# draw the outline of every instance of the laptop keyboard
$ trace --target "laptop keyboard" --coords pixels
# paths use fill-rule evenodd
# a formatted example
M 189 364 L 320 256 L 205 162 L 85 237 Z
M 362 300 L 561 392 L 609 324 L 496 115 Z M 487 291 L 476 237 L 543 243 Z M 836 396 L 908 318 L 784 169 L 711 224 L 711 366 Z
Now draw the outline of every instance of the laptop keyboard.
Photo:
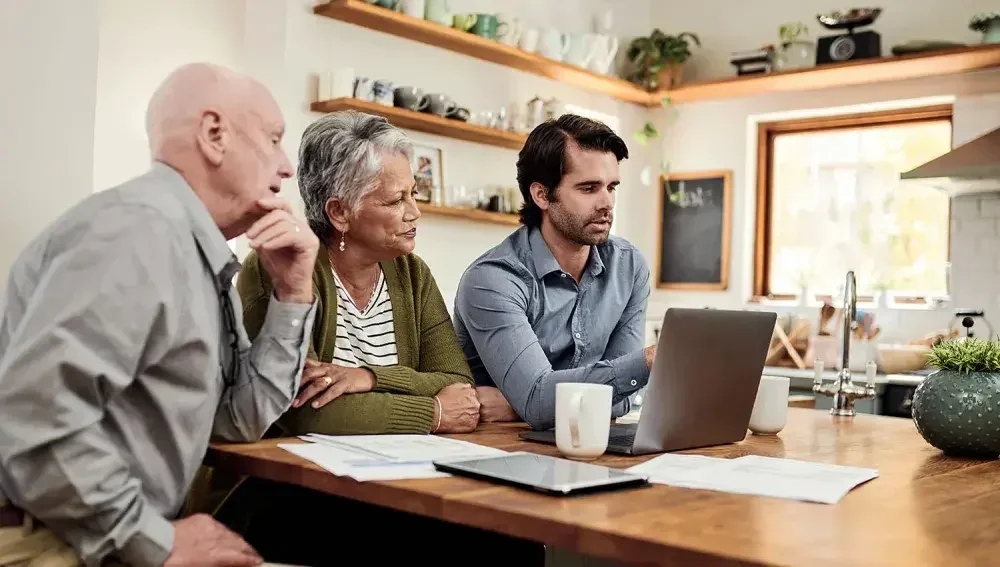
M 609 445 L 630 446 L 633 444 L 634 439 L 637 428 L 635 424 L 617 424 L 611 426 L 609 433 Z

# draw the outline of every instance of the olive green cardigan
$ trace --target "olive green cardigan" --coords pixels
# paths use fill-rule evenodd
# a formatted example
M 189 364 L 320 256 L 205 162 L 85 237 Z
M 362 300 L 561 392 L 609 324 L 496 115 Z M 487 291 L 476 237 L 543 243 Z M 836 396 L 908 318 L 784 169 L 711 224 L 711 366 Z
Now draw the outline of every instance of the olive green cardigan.
M 308 433 L 339 434 L 428 433 L 433 428 L 434 405 L 433 396 L 445 386 L 456 383 L 474 383 L 468 363 L 460 346 L 442 296 L 427 265 L 414 253 L 380 264 L 385 276 L 393 313 L 393 326 L 397 343 L 398 365 L 369 367 L 377 379 L 372 392 L 343 395 L 317 410 L 307 405 L 289 410 L 276 424 L 287 435 L 299 435 Z M 336 338 L 337 292 L 326 249 L 321 246 L 313 275 L 314 292 L 318 303 L 308 358 L 325 362 L 332 362 Z M 258 334 L 263 324 L 273 286 L 254 251 L 245 260 L 236 285 L 242 299 L 244 323 L 251 340 Z

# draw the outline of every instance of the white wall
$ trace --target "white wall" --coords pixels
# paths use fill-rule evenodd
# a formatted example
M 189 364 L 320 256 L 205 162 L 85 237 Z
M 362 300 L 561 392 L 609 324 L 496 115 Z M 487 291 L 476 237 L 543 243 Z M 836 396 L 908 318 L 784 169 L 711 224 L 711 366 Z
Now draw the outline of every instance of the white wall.
M 731 169 L 735 188 L 729 289 L 722 292 L 655 291 L 648 315 L 656 319 L 668 305 L 743 308 L 752 291 L 755 190 L 756 121 L 761 117 L 792 113 L 825 112 L 840 106 L 845 113 L 929 97 L 955 99 L 954 130 L 957 144 L 1000 124 L 995 98 L 989 95 L 1000 91 L 1000 73 L 990 72 L 951 77 L 922 79 L 879 85 L 831 89 L 791 94 L 769 93 L 761 96 L 687 104 L 676 107 L 678 117 L 666 134 L 665 154 L 674 172 Z M 771 1 L 746 4 L 709 0 L 695 4 L 655 3 L 653 24 L 668 33 L 691 30 L 698 32 L 704 45 L 691 60 L 691 77 L 716 78 L 732 75 L 727 54 L 776 40 L 777 26 L 786 21 L 799 19 L 807 23 L 814 39 L 822 29 L 815 23 L 814 14 L 829 7 L 820 1 L 793 3 Z M 970 261 L 959 250 L 965 245 L 961 232 L 954 233 L 952 279 L 956 283 L 952 303 L 937 311 L 882 310 L 877 314 L 887 339 L 907 339 L 949 324 L 954 307 L 980 307 L 997 314 L 1000 303 L 995 293 L 986 293 L 987 284 L 982 283 L 984 275 L 992 278 L 1000 249 L 987 251 L 986 262 Z M 985 10 L 988 2 L 959 1 L 933 10 L 897 0 L 881 3 L 885 9 L 876 27 L 883 36 L 883 51 L 887 53 L 891 45 L 912 38 L 934 38 L 973 42 L 979 39 L 965 28 L 969 17 L 978 10 Z M 630 235 L 649 258 L 656 260 L 656 210 L 644 208 L 632 212 L 643 219 Z M 797 312 L 813 319 L 818 309 L 800 310 L 792 307 L 766 306 L 781 312 Z M 988 274 L 980 271 L 981 264 L 989 267 Z M 658 120 L 662 123 L 664 113 L 660 110 Z
M 144 172 L 150 163 L 144 120 L 147 103 L 154 90 L 170 71 L 187 62 L 205 61 L 235 68 L 240 62 L 243 39 L 243 0 L 174 0 L 167 2 L 148 0 L 101 0 L 96 109 L 94 128 L 93 182 L 95 191 L 107 189 Z
M 41 8 L 34 3 L 14 1 L 0 2 L 0 76 L 3 82 L 0 121 L 4 135 L 0 141 L 0 276 L 0 292 L 5 288 L 9 268 L 22 248 L 43 228 L 73 203 L 90 193 L 93 167 L 93 138 L 99 17 L 97 4 L 72 0 L 54 0 Z

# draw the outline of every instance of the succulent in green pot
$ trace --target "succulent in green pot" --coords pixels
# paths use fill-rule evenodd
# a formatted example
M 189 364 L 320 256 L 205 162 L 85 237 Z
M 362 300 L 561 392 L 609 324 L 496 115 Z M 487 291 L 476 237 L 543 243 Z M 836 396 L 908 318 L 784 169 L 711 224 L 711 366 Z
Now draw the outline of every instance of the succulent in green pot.
M 941 450 L 947 455 L 980 458 L 996 458 L 1000 453 L 1000 342 L 971 338 L 943 342 L 934 346 L 929 354 L 927 366 L 939 369 L 926 377 L 917 387 L 913 396 L 912 413 L 917 430 L 928 443 Z

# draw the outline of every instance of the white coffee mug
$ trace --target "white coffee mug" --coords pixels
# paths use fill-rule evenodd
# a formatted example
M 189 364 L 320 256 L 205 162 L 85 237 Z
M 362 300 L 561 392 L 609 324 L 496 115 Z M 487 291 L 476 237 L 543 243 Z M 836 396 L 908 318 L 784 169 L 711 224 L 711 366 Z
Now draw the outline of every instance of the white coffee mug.
M 762 375 L 759 385 L 749 424 L 749 428 L 752 433 L 760 435 L 771 435 L 776 434 L 784 428 L 787 419 L 789 388 L 790 379 L 786 377 Z
M 407 15 L 414 18 L 423 19 L 425 14 L 425 6 L 426 0 L 401 0 L 401 11 Z
M 556 443 L 559 450 L 566 456 L 574 459 L 587 460 L 599 458 L 607 449 L 610 426 L 613 388 L 607 385 L 576 383 L 558 383 L 556 387 Z

